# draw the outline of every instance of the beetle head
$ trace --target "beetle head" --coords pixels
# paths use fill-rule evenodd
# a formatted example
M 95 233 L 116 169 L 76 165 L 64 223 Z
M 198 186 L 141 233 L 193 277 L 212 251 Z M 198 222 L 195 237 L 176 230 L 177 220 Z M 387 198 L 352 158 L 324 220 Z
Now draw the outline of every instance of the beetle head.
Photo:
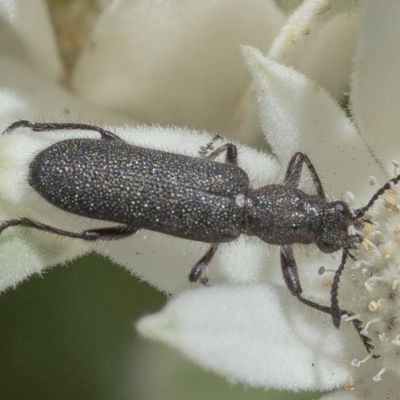
M 341 201 L 328 202 L 322 213 L 321 225 L 316 244 L 321 251 L 325 253 L 332 253 L 342 248 L 347 249 L 355 248 L 362 240 L 362 236 L 355 231 L 360 230 L 365 226 L 363 220 L 356 217 L 345 202 Z

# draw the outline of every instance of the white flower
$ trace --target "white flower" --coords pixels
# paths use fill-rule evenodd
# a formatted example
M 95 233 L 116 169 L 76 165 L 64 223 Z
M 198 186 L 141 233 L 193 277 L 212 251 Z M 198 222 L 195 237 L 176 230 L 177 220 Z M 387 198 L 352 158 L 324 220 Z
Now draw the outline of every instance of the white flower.
M 364 323 L 375 347 L 374 354 L 380 358 L 366 357 L 365 363 L 358 362 L 367 354 L 349 323 L 342 322 L 341 331 L 335 331 L 328 316 L 316 316 L 316 311 L 308 310 L 291 299 L 276 273 L 279 269 L 277 254 L 271 254 L 264 262 L 268 274 L 263 277 L 263 285 L 247 285 L 205 288 L 186 292 L 176 297 L 158 314 L 143 318 L 137 326 L 143 334 L 174 346 L 200 365 L 228 377 L 251 385 L 296 390 L 342 388 L 323 399 L 400 398 L 399 365 L 399 239 L 398 197 L 396 193 L 386 193 L 370 213 L 375 227 L 356 254 L 358 262 L 349 262 L 341 280 L 339 295 L 341 307 L 355 312 Z M 337 198 L 347 190 L 357 193 L 353 208 L 365 205 L 377 189 L 368 187 L 368 176 L 373 174 L 381 185 L 394 176 L 392 159 L 399 159 L 398 132 L 399 81 L 397 76 L 400 47 L 393 42 L 397 36 L 399 10 L 398 2 L 389 2 L 383 7 L 372 1 L 361 4 L 354 2 L 307 2 L 294 14 L 273 48 L 272 55 L 295 53 L 296 45 L 308 49 L 318 44 L 318 28 L 330 32 L 348 16 L 359 21 L 350 95 L 351 120 L 319 84 L 250 48 L 243 49 L 246 61 L 254 76 L 258 88 L 260 115 L 264 133 L 278 159 L 284 162 L 297 150 L 310 154 L 322 177 L 327 191 Z M 314 252 L 307 254 L 302 249 L 297 256 L 305 296 L 329 305 L 329 295 L 333 274 L 328 272 L 318 277 L 318 265 L 335 270 L 341 261 L 325 258 Z M 242 269 L 244 276 L 261 261 L 246 254 Z M 305 33 L 307 37 L 308 46 L 300 41 Z

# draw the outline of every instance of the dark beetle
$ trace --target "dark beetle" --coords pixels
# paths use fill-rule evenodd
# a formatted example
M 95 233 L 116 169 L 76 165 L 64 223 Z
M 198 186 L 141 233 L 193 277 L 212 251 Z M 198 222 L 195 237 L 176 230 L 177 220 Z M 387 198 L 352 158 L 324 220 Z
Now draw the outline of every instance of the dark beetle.
M 130 145 L 111 132 L 93 125 L 64 123 L 32 123 L 28 121 L 18 121 L 10 126 L 5 133 L 24 127 L 39 132 L 76 129 L 97 131 L 102 139 L 71 139 L 60 141 L 46 148 L 34 157 L 29 168 L 29 183 L 46 201 L 63 210 L 77 215 L 121 224 L 119 226 L 75 232 L 66 231 L 25 218 L 5 221 L 0 225 L 0 232 L 9 227 L 19 225 L 74 238 L 92 241 L 119 239 L 133 234 L 142 228 L 196 241 L 211 243 L 211 247 L 192 269 L 188 278 L 193 282 L 202 279 L 202 274 L 217 250 L 219 243 L 233 241 L 243 233 L 257 237 L 268 243 L 281 246 L 281 263 L 284 279 L 291 293 L 308 306 L 332 315 L 335 326 L 339 327 L 342 315 L 354 313 L 339 309 L 337 297 L 339 278 L 348 257 L 354 258 L 348 251 L 357 247 L 363 237 L 355 231 L 362 229 L 365 223 L 364 214 L 384 191 L 390 187 L 389 182 L 375 194 L 367 206 L 352 212 L 346 203 L 339 201 L 328 202 L 320 180 L 314 167 L 308 157 L 301 153 L 296 153 L 289 162 L 283 184 L 272 184 L 256 189 L 250 187 L 249 177 L 237 164 L 237 150 L 234 144 L 226 144 L 218 148 L 205 158 L 197 158 Z M 331 308 L 303 298 L 292 244 L 303 244 L 315 243 L 323 253 L 330 253 L 343 248 L 342 261 L 333 281 Z M 308 194 L 298 188 L 303 164 L 309 168 L 317 195 Z M 368 352 L 373 348 L 368 337 L 360 335 Z M 216 162 L 212 160 L 223 152 L 227 153 L 225 163 Z M 353 319 L 353 323 L 360 334 L 361 320 Z M 399 176 L 390 182 L 396 183 L 400 180 Z

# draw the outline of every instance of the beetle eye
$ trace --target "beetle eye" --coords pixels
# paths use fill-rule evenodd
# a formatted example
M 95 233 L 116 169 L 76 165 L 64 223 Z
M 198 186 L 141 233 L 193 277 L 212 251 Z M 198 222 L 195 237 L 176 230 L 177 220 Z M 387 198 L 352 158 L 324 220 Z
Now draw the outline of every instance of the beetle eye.
M 336 213 L 340 214 L 346 218 L 348 219 L 352 219 L 353 217 L 353 216 L 347 204 L 342 201 L 336 201 L 338 202 L 334 202 L 334 209 Z
M 319 241 L 317 244 L 318 248 L 324 253 L 331 253 L 337 250 L 337 246 L 336 246 L 333 244 L 323 241 Z

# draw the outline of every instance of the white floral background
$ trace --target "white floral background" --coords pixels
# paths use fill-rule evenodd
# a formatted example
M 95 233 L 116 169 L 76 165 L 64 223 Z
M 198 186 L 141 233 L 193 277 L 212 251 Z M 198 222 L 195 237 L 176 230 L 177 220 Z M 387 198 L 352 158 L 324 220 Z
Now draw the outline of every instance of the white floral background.
M 247 171 L 255 187 L 280 180 L 291 154 L 301 150 L 311 157 L 330 196 L 337 199 L 347 191 L 354 192 L 353 207 L 363 206 L 377 189 L 367 184 L 381 185 L 395 174 L 392 160 L 400 160 L 399 132 L 400 86 L 399 72 L 400 58 L 400 4 L 394 0 L 308 0 L 302 1 L 245 0 L 96 0 L 88 1 L 0 0 L 0 131 L 16 120 L 92 123 L 107 126 L 130 142 L 196 156 L 198 151 L 216 133 L 239 143 L 239 165 Z M 288 293 L 280 273 L 278 249 L 246 237 L 228 245 L 221 246 L 207 273 L 212 287 L 191 287 L 187 282 L 188 271 L 207 246 L 143 231 L 127 239 L 93 245 L 19 228 L 6 230 L 0 237 L 0 313 L 1 319 L 0 398 L 25 399 L 229 399 L 400 399 L 399 365 L 400 325 L 398 286 L 400 274 L 398 199 L 395 191 L 373 210 L 374 231 L 356 254 L 359 262 L 349 262 L 341 280 L 339 304 L 361 315 L 379 357 L 353 366 L 367 354 L 350 323 L 343 321 L 340 331 L 332 326 L 330 318 L 302 305 Z M 26 184 L 27 165 L 37 151 L 62 138 L 92 135 L 80 132 L 36 133 L 23 128 L 0 138 L 0 220 L 25 216 L 66 229 L 81 230 L 97 222 L 67 215 L 42 201 Z M 329 304 L 333 268 L 337 268 L 340 258 L 324 257 L 313 247 L 296 251 L 305 297 Z M 124 268 L 119 268 L 98 255 L 84 256 L 94 250 Z M 84 255 L 68 267 L 49 268 Z M 317 271 L 322 264 L 328 270 L 321 276 Z M 310 190 L 310 180 L 305 176 L 305 189 Z M 175 295 L 168 299 L 161 292 Z

